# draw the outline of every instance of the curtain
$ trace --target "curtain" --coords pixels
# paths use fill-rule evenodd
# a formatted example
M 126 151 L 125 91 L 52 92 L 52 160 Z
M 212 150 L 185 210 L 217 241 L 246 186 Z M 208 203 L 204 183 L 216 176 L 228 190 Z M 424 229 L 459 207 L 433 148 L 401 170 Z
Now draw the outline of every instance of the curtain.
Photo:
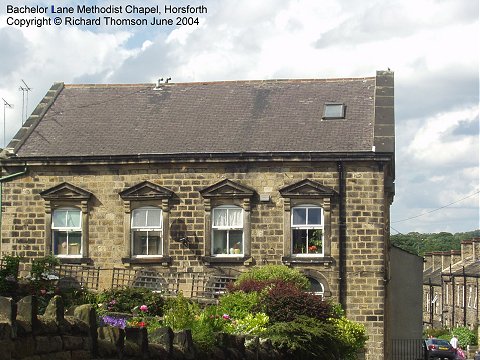
M 213 210 L 213 227 L 242 227 L 243 221 L 242 216 L 243 210 L 239 208 L 238 209 L 234 208 L 219 208 Z

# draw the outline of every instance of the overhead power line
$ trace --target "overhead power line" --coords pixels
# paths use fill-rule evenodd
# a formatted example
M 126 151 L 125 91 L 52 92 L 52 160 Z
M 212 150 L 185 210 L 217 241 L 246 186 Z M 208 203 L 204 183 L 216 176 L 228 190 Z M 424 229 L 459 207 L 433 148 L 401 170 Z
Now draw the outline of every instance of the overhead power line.
M 476 191 L 476 192 L 465 197 L 455 201 L 448 204 L 432 210 L 404 219 L 395 221 L 392 221 L 392 223 L 397 223 L 402 222 L 416 218 L 432 213 L 462 201 L 474 196 L 480 193 L 480 191 Z

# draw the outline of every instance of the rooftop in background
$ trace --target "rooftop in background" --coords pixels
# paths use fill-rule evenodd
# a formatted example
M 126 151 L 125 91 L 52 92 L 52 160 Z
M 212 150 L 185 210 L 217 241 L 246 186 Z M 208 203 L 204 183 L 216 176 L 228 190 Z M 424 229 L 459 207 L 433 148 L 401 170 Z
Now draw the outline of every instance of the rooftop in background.
M 393 140 L 393 72 L 378 72 L 376 77 L 309 80 L 279 80 L 179 83 L 161 84 L 158 90 L 154 84 L 114 85 L 65 85 L 61 83 L 54 84 L 32 115 L 8 146 L 18 158 L 31 158 L 77 156 L 106 156 L 150 154 L 232 154 L 300 152 L 336 153 L 375 152 L 378 121 L 376 97 L 386 95 L 379 89 L 386 88 L 390 89 L 392 119 L 386 134 Z M 344 118 L 324 118 L 325 104 L 344 104 Z M 379 75 L 392 78 L 391 84 L 378 84 Z

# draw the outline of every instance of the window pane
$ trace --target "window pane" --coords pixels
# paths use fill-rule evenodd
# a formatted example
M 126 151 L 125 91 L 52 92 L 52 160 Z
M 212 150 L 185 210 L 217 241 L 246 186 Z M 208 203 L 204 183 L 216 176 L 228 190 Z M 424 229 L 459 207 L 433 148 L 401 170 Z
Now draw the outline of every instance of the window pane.
M 132 214 L 132 227 L 145 227 L 146 225 L 146 210 L 144 209 L 135 209 Z
M 242 209 L 228 209 L 228 226 L 235 227 L 242 227 L 242 222 L 243 224 L 242 217 Z
M 80 210 L 68 210 L 67 214 L 67 227 L 76 228 L 80 228 L 81 226 L 81 214 Z
M 343 104 L 326 104 L 325 106 L 324 117 L 329 118 L 341 118 L 344 116 L 343 111 Z
M 133 255 L 147 255 L 147 232 L 145 231 L 134 231 L 133 234 Z
M 313 254 L 321 254 L 323 251 L 323 233 L 321 229 L 310 229 L 307 231 L 308 235 L 308 253 Z
M 66 255 L 67 253 L 67 233 L 64 231 L 54 230 L 53 233 L 53 254 L 56 255 Z
M 227 209 L 214 209 L 213 214 L 213 226 L 218 227 L 223 226 L 227 226 Z
M 213 254 L 228 254 L 227 243 L 227 231 L 225 230 L 213 230 L 213 240 L 212 249 Z
M 243 252 L 243 231 L 241 230 L 230 230 L 229 233 L 230 252 L 232 255 L 232 251 L 233 249 L 233 254 L 242 254 Z
M 321 209 L 319 208 L 308 208 L 308 224 L 311 225 L 320 225 L 321 223 Z
M 319 295 L 324 293 L 324 288 L 323 286 L 318 280 L 311 277 L 308 277 L 311 287 L 311 291 Z
M 160 227 L 161 225 L 161 210 L 159 209 L 148 209 L 147 212 L 147 227 Z
M 68 235 L 68 254 L 71 255 L 80 255 L 81 253 L 81 232 L 69 232 Z
M 67 211 L 65 210 L 55 210 L 53 214 L 53 227 L 58 228 L 62 227 L 66 227 L 66 215 Z
M 161 241 L 161 233 L 157 231 L 152 231 L 148 232 L 148 255 L 160 255 L 162 254 Z
M 293 225 L 305 225 L 306 223 L 306 208 L 293 208 Z
M 292 253 L 295 254 L 301 254 L 306 253 L 307 235 L 307 230 L 301 229 L 293 229 L 292 234 Z

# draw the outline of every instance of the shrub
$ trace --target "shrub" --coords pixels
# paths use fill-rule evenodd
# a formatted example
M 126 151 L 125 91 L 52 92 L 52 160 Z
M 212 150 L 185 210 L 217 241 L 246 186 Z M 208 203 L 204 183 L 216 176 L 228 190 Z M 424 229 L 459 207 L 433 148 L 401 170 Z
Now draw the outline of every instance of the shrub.
M 269 317 L 271 322 L 285 322 L 292 321 L 297 317 L 302 315 L 324 321 L 335 316 L 331 305 L 320 297 L 303 291 L 299 289 L 294 285 L 287 283 L 278 283 L 275 287 L 271 288 L 266 295 L 262 304 L 265 311 Z
M 331 319 L 332 324 L 335 326 L 335 334 L 340 343 L 340 350 L 343 355 L 343 359 L 348 360 L 356 360 L 357 352 L 365 347 L 366 342 L 368 339 L 366 332 L 365 325 L 354 322 L 344 317 L 341 317 L 336 319 Z
M 235 286 L 241 285 L 244 281 L 251 280 L 269 281 L 272 280 L 283 280 L 283 282 L 291 283 L 301 289 L 305 290 L 309 290 L 311 287 L 310 283 L 306 276 L 302 274 L 299 270 L 290 268 L 286 266 L 282 265 L 266 265 L 264 266 L 254 266 L 251 270 L 241 274 L 235 282 Z
M 283 284 L 286 282 L 280 279 L 260 280 L 252 279 L 248 279 L 238 284 L 231 283 L 227 285 L 227 290 L 230 292 L 242 291 L 247 293 L 256 292 L 267 292 L 278 284 Z M 297 286 L 294 283 L 289 283 L 293 286 Z
M 109 312 L 114 312 L 131 313 L 136 306 L 147 305 L 149 312 L 152 316 L 162 316 L 165 303 L 164 298 L 159 294 L 148 289 L 140 288 L 124 288 L 120 289 L 115 289 L 105 290 L 97 295 L 95 299 L 89 299 L 94 301 L 100 315 Z
M 186 329 L 192 329 L 192 326 L 196 317 L 200 315 L 200 310 L 197 304 L 192 302 L 185 298 L 181 292 L 176 296 L 177 297 L 168 300 L 165 305 L 164 310 L 164 315 L 163 317 L 164 325 L 171 327 L 175 331 Z
M 425 338 L 431 337 L 435 338 L 439 338 L 442 336 L 446 335 L 447 337 L 451 337 L 450 335 L 450 331 L 446 328 L 426 328 L 425 330 L 424 328 L 423 334 Z
M 3 257 L 3 268 L 0 269 L 0 295 L 5 296 L 12 296 L 16 290 L 18 286 L 18 272 L 20 260 L 20 257 L 7 255 Z
M 457 336 L 459 345 L 463 348 L 466 349 L 467 345 L 477 345 L 477 337 L 475 333 L 473 331 L 466 327 L 457 327 L 453 329 L 452 330 L 452 335 L 456 335 Z
M 272 341 L 272 345 L 282 351 L 287 353 L 291 359 L 312 359 L 331 360 L 340 358 L 340 350 L 338 346 L 338 341 L 335 337 L 335 329 L 334 325 L 327 322 L 323 322 L 316 319 L 303 316 L 301 316 L 293 321 L 287 322 L 279 322 L 274 324 L 269 327 L 264 335 Z
M 232 319 L 225 327 L 226 332 L 233 334 L 242 335 L 260 335 L 264 333 L 267 329 L 266 325 L 269 323 L 269 317 L 264 313 L 258 313 L 254 314 L 248 314 L 244 317 L 238 320 Z
M 56 280 L 59 278 L 53 274 L 54 267 L 60 264 L 59 259 L 52 255 L 49 255 L 44 257 L 36 259 L 32 261 L 31 272 L 31 281 L 35 282 L 45 280 Z
M 201 350 L 210 350 L 214 346 L 219 344 L 221 338 L 217 335 L 224 330 L 226 325 L 230 319 L 223 317 L 216 306 L 210 306 L 205 308 L 201 314 L 197 316 L 192 324 L 192 336 L 195 343 Z
M 220 299 L 219 311 L 228 314 L 232 317 L 236 319 L 241 319 L 245 317 L 249 314 L 255 311 L 259 308 L 261 299 L 261 295 L 257 292 L 251 292 L 247 293 L 243 291 L 235 291 L 235 292 L 224 294 Z

